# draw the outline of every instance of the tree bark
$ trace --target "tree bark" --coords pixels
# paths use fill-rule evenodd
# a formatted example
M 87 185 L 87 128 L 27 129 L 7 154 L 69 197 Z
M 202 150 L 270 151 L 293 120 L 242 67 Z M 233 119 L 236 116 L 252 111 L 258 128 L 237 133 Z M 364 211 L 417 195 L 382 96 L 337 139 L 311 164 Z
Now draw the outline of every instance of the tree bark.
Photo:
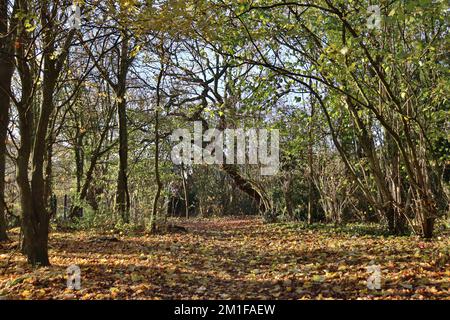
M 128 186 L 128 140 L 127 117 L 127 112 L 126 110 L 127 106 L 125 94 L 126 94 L 126 83 L 128 70 L 130 65 L 130 61 L 128 57 L 128 38 L 125 34 L 122 44 L 119 70 L 118 77 L 118 82 L 115 90 L 118 100 L 119 138 L 119 166 L 117 182 L 116 203 L 116 209 L 120 215 L 124 223 L 128 223 L 129 221 L 130 200 Z
M 308 166 L 309 170 L 308 189 L 308 207 L 307 220 L 308 224 L 312 224 L 313 218 L 313 196 L 314 180 L 313 173 L 314 175 L 313 169 L 314 171 L 313 164 L 313 125 L 315 110 L 315 105 L 313 99 L 315 98 L 311 94 L 311 108 L 310 121 L 308 131 Z
M 5 172 L 7 145 L 7 130 L 9 122 L 9 113 L 11 101 L 11 83 L 14 67 L 13 44 L 13 39 L 12 35 L 8 36 L 8 15 L 7 0 L 1 0 L 0 3 L 0 242 L 8 239 L 6 231 L 7 227 L 6 222 L 6 210 L 5 205 L 6 203 L 4 194 L 5 186 Z
M 9 119 L 10 98 L 4 91 L 0 89 L 0 242 L 8 240 L 7 234 L 6 215 L 5 217 L 6 210 L 5 206 L 6 204 L 4 192 L 5 190 L 5 169 L 6 153 L 7 149 L 6 145 L 7 135 L 7 130 Z M 0 85 L 3 89 L 5 86 L 5 78 L 0 73 Z M 0 65 L 0 70 L 4 70 L 4 66 Z M 8 85 L 6 82 L 6 87 Z
M 160 93 L 161 88 L 161 84 L 164 73 L 164 66 L 165 65 L 161 64 L 161 69 L 158 75 L 157 82 L 156 94 L 155 117 L 155 159 L 154 157 L 155 163 L 155 176 L 157 187 L 156 193 L 154 198 L 152 211 L 151 218 L 151 230 L 153 233 L 156 229 L 155 221 L 157 212 L 157 207 L 161 192 L 162 188 L 162 184 L 160 175 L 159 166 L 160 147 L 159 144 L 160 140 L 159 131 L 159 110 L 161 102 L 161 97 Z M 164 58 L 164 52 L 162 52 L 162 61 Z M 163 43 L 161 43 L 161 47 L 163 47 Z

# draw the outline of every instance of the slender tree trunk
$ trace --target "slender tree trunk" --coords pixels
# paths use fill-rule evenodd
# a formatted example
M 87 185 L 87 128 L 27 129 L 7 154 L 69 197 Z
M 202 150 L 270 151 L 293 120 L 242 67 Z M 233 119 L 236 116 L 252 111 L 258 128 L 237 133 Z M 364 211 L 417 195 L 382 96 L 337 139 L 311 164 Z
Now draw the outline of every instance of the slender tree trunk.
M 80 130 L 78 127 L 75 139 L 74 153 L 75 155 L 76 177 L 76 189 L 79 200 L 83 200 L 86 195 L 82 196 L 81 194 L 82 188 L 82 182 L 84 171 L 84 158 L 83 143 L 84 133 L 80 132 Z M 69 214 L 69 218 L 81 217 L 81 210 L 82 210 L 81 206 L 77 203 L 71 206 Z M 96 159 L 96 155 L 94 153 L 93 159 L 97 160 Z M 88 185 L 90 182 L 90 176 L 88 181 Z
M 75 154 L 76 176 L 76 186 L 77 193 L 78 195 L 81 191 L 82 185 L 82 180 L 84 172 L 84 161 L 83 140 L 84 134 L 80 132 L 78 128 L 77 133 L 75 139 L 74 154 Z
M 89 189 L 91 188 L 91 184 L 94 176 L 94 170 L 97 164 L 100 154 L 98 148 L 93 154 L 90 163 L 88 170 L 87 170 L 85 179 L 83 184 L 81 186 L 81 177 L 80 180 L 80 189 L 78 192 L 78 201 L 84 201 L 88 196 Z M 76 204 L 71 206 L 69 214 L 69 218 L 79 217 L 82 209 L 81 205 Z M 99 146 L 101 146 L 103 141 L 102 137 Z M 83 172 L 79 175 L 82 176 Z
M 284 183 L 284 195 L 287 213 L 288 213 L 290 219 L 294 219 L 293 201 L 292 198 L 292 178 L 289 172 L 287 178 L 286 176 L 286 180 Z
M 308 190 L 308 210 L 307 219 L 308 224 L 311 224 L 313 219 L 312 214 L 313 216 L 313 189 L 314 185 L 313 172 L 313 142 L 314 144 L 313 137 L 313 124 L 315 109 L 313 100 L 314 98 L 311 94 L 311 111 L 309 127 L 308 133 L 309 137 L 308 142 L 308 165 L 309 169 Z
M 185 204 L 185 215 L 188 220 L 189 217 L 189 201 L 188 196 L 186 179 L 185 174 L 184 165 L 182 164 L 181 170 L 183 187 Z
M 156 227 L 155 222 L 157 211 L 157 207 L 161 192 L 162 185 L 159 168 L 159 156 L 160 152 L 159 147 L 159 109 L 161 102 L 160 90 L 161 86 L 162 79 L 164 72 L 164 65 L 162 65 L 160 71 L 158 75 L 156 93 L 155 119 L 155 175 L 157 186 L 155 197 L 153 202 L 153 206 L 151 218 L 151 231 L 154 232 Z M 164 57 L 163 53 L 162 60 Z
M 127 117 L 127 106 L 125 94 L 126 94 L 126 83 L 128 70 L 131 62 L 128 56 L 128 37 L 125 35 L 122 43 L 118 79 L 117 85 L 115 90 L 118 100 L 119 137 L 119 168 L 117 182 L 116 202 L 117 210 L 121 217 L 123 222 L 128 223 L 129 219 L 130 201 L 128 185 L 128 140 Z
M 5 0 L 0 0 L 0 242 L 8 239 L 6 231 L 6 209 L 5 207 L 6 203 L 4 194 L 5 186 L 5 166 L 7 147 L 6 143 L 7 139 L 7 130 L 9 122 L 11 83 L 14 67 L 13 44 L 12 34 L 8 36 L 8 10 L 7 6 L 9 1 Z M 14 14 L 17 6 L 15 4 Z
M 4 193 L 5 189 L 5 165 L 7 148 L 6 144 L 7 136 L 7 130 L 9 119 L 10 98 L 7 92 L 5 92 L 2 88 L 10 88 L 10 80 L 8 84 L 8 80 L 1 74 L 2 72 L 0 71 L 0 242 L 8 239 L 6 231 L 7 227 L 6 222 L 6 207 L 5 209 L 6 202 Z M 4 66 L 0 65 L 0 70 L 3 70 L 4 70 Z
M 5 190 L 5 173 L 6 149 L 7 129 L 9 117 L 9 96 L 5 97 L 5 93 L 0 88 L 0 242 L 8 240 L 7 234 L 6 215 L 6 210 L 5 206 L 6 204 L 4 192 Z M 2 77 L 0 74 L 0 80 Z M 3 82 L 1 85 L 3 86 Z
M 128 193 L 128 179 L 127 175 L 128 163 L 128 134 L 127 129 L 126 108 L 126 104 L 124 101 L 118 104 L 119 128 L 119 168 L 117 182 L 117 189 L 116 202 L 117 210 L 121 217 L 123 222 L 128 223 L 129 221 L 129 215 L 130 203 Z
M 162 186 L 159 169 L 159 136 L 158 129 L 159 131 L 158 124 L 159 123 L 158 116 L 158 111 L 156 111 L 155 118 L 155 175 L 157 186 L 156 193 L 154 198 L 152 211 L 151 218 L 151 231 L 154 232 L 156 227 L 155 222 L 157 211 L 158 202 L 160 197 Z
M 53 192 L 53 145 L 55 141 L 51 135 L 47 138 L 46 144 L 45 161 L 45 165 L 44 188 L 44 197 L 47 207 L 50 207 L 51 203 L 51 199 Z M 52 214 L 50 214 L 51 218 Z

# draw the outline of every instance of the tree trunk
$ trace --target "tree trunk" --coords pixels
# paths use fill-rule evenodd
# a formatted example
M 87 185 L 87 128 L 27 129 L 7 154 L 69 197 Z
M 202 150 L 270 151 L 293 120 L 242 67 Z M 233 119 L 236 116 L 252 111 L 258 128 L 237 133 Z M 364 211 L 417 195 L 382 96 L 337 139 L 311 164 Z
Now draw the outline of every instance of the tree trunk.
M 43 97 L 40 116 L 34 140 L 33 150 L 31 179 L 30 184 L 22 177 L 21 179 L 23 223 L 24 240 L 22 249 L 27 256 L 29 264 L 44 266 L 49 265 L 48 252 L 48 234 L 50 214 L 46 197 L 46 191 L 44 175 L 44 160 L 46 149 L 46 137 L 50 115 L 53 109 L 53 96 L 55 80 L 51 75 L 44 76 Z M 29 141 L 22 141 L 23 145 L 31 145 L 29 140 L 32 135 L 26 135 L 25 139 Z M 25 165 L 29 165 L 27 161 L 21 164 L 22 174 L 25 170 Z
M 20 119 L 21 145 L 18 152 L 17 167 L 17 182 L 19 187 L 22 213 L 22 228 L 24 236 L 22 246 L 22 252 L 27 255 L 28 264 L 44 266 L 49 265 L 48 252 L 47 254 L 48 244 L 48 230 L 49 216 L 46 209 L 43 205 L 44 184 L 42 183 L 40 192 L 33 192 L 33 188 L 28 178 L 28 165 L 30 157 L 32 141 L 31 130 L 31 112 L 20 114 Z M 41 201 L 36 197 L 38 193 L 42 193 Z M 40 188 L 35 182 L 34 188 Z
M 285 200 L 286 210 L 290 219 L 294 219 L 293 201 L 292 198 L 292 177 L 289 172 L 283 185 L 284 196 Z
M 314 175 L 313 168 L 313 142 L 314 144 L 313 137 L 313 123 L 315 111 L 315 107 L 313 99 L 315 98 L 311 94 L 311 108 L 310 121 L 308 131 L 308 166 L 309 170 L 308 189 L 308 207 L 307 220 L 308 224 L 311 224 L 313 220 L 313 194 L 314 180 L 313 173 Z
M 128 136 L 127 129 L 126 108 L 126 104 L 122 102 L 118 104 L 119 128 L 119 169 L 117 183 L 117 191 L 116 200 L 117 210 L 121 217 L 123 222 L 128 223 L 129 221 L 129 211 L 130 205 L 128 193 L 128 181 L 127 177 L 128 157 Z
M 30 215 L 23 219 L 27 222 L 22 225 L 24 235 L 22 248 L 22 252 L 27 255 L 27 262 L 34 266 L 46 266 L 50 265 L 48 254 L 48 238 L 49 218 L 49 214 L 45 208 L 31 208 L 34 204 L 33 201 L 28 201 L 27 208 L 28 206 Z
M 226 164 L 222 166 L 225 172 L 231 177 L 238 188 L 252 198 L 256 202 L 259 207 L 260 214 L 266 214 L 270 210 L 270 206 L 268 202 L 260 191 L 249 181 L 239 174 L 235 165 L 230 165 Z
M 9 96 L 6 96 L 3 90 L 0 89 L 0 242 L 8 240 L 7 234 L 6 215 L 5 217 L 6 210 L 5 206 L 6 204 L 4 192 L 5 190 L 5 173 L 6 149 L 7 129 L 9 117 Z M 0 74 L 0 82 L 4 79 Z M 0 65 L 0 70 L 2 67 Z M 3 83 L 0 85 L 3 86 Z
M 161 102 L 161 94 L 160 96 L 161 83 L 164 72 L 164 65 L 162 65 L 157 80 L 156 96 L 155 117 L 155 159 L 154 157 L 155 163 L 155 176 L 157 187 L 156 193 L 154 198 L 152 211 L 151 218 L 151 230 L 153 233 L 156 229 L 155 221 L 157 213 L 157 207 L 161 192 L 162 185 L 159 168 L 159 158 L 160 154 L 159 143 L 159 109 Z
M 129 218 L 130 202 L 128 186 L 128 140 L 127 117 L 127 112 L 126 110 L 127 106 L 125 94 L 126 94 L 126 83 L 128 70 L 131 62 L 128 57 L 128 38 L 125 34 L 122 44 L 118 80 L 115 90 L 118 100 L 119 138 L 119 168 L 117 181 L 116 204 L 116 210 L 120 215 L 124 223 L 129 223 Z
M 433 217 L 426 217 L 422 225 L 423 232 L 422 230 L 422 232 L 425 239 L 430 239 L 433 237 L 433 233 L 435 220 Z
M 7 36 L 8 32 L 8 23 L 7 0 L 0 0 L 0 75 L 0 242 L 8 239 L 6 231 L 7 228 L 5 212 L 6 213 L 4 192 L 5 188 L 5 166 L 7 147 L 6 143 L 7 139 L 7 130 L 9 122 L 10 99 L 11 89 L 11 82 L 14 68 L 13 41 L 11 36 Z
M 53 145 L 55 141 L 54 140 L 50 135 L 46 140 L 45 163 L 44 187 L 44 195 L 45 203 L 47 207 L 50 207 L 51 203 L 51 199 L 53 192 Z M 50 213 L 50 217 L 52 216 Z
M 183 187 L 184 195 L 185 211 L 185 215 L 188 220 L 189 217 L 189 202 L 187 189 L 187 185 L 186 181 L 185 172 L 183 164 L 182 165 L 181 170 Z M 186 175 L 187 177 L 187 174 Z
M 84 172 L 84 156 L 83 143 L 84 133 L 80 132 L 82 130 L 78 129 L 77 130 L 77 134 L 76 132 L 74 151 L 75 156 L 76 174 L 76 190 L 78 194 L 81 192 L 82 184 L 82 179 Z
M 5 217 L 6 209 L 5 207 L 6 203 L 4 192 L 5 190 L 5 166 L 7 146 L 6 147 L 7 134 L 7 130 L 9 119 L 10 98 L 6 92 L 1 88 L 9 88 L 10 84 L 4 76 L 0 74 L 0 242 L 8 240 L 6 231 L 7 227 L 6 222 L 6 215 Z M 0 66 L 0 70 L 5 70 L 1 64 Z M 2 60 L 1 56 L 0 60 Z

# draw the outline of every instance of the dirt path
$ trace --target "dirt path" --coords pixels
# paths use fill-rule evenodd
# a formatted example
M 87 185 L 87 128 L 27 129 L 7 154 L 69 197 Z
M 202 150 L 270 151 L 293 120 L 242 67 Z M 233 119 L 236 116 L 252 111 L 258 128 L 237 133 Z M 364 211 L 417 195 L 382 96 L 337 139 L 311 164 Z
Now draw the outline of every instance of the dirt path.
M 107 299 L 111 298 L 134 299 L 290 299 L 333 298 L 369 299 L 386 298 L 398 299 L 449 298 L 450 269 L 448 262 L 449 238 L 427 242 L 411 237 L 396 238 L 376 236 L 355 236 L 345 233 L 330 233 L 326 229 L 316 230 L 301 229 L 295 225 L 264 225 L 258 219 L 225 219 L 177 221 L 190 232 L 152 236 L 146 235 L 132 236 L 114 235 L 119 241 L 110 241 L 102 235 L 88 232 L 62 233 L 52 233 L 50 255 L 52 267 L 33 270 L 27 266 L 24 257 L 17 253 L 11 254 L 6 245 L 0 248 L 0 295 L 19 298 Z M 66 267 L 76 263 L 81 269 L 81 291 L 66 290 Z M 372 263 L 380 266 L 382 290 L 371 290 L 367 289 L 368 267 Z

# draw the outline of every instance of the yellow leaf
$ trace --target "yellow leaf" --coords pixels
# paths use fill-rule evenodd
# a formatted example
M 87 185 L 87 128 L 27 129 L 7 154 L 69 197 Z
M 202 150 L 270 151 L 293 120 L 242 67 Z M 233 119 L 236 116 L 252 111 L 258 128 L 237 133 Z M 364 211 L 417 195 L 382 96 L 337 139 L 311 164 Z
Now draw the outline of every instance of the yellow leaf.
M 111 297 L 116 298 L 114 297 L 118 297 L 117 296 L 120 291 L 118 288 L 114 287 L 110 288 Z
M 23 298 L 27 298 L 31 296 L 33 294 L 28 290 L 24 290 L 21 294 L 21 295 Z

